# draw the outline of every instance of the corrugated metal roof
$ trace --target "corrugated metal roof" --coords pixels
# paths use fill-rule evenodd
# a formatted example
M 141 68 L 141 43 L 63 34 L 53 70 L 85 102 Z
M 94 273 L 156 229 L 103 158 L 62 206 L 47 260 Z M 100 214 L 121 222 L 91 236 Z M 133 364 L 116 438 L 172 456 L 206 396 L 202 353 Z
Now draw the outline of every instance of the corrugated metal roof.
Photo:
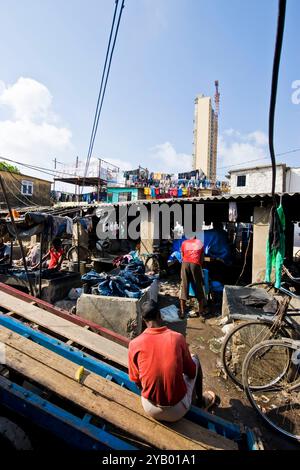
M 112 203 L 105 203 L 95 204 L 98 209 L 115 206 L 123 206 L 143 204 L 153 204 L 168 203 L 197 202 L 201 202 L 228 201 L 226 202 L 235 201 L 244 201 L 258 199 L 272 199 L 271 193 L 260 193 L 258 194 L 225 194 L 214 196 L 202 196 L 182 198 L 151 199 L 146 199 L 134 201 L 128 201 Z M 296 195 L 300 195 L 300 193 L 275 193 L 279 196 L 286 197 L 292 197 Z

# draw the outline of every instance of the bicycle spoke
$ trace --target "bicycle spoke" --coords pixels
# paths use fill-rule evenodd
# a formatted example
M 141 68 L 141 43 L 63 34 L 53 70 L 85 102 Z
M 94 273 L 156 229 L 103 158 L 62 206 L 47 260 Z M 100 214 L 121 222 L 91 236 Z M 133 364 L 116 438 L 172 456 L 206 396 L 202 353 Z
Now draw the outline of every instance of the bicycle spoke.
M 277 430 L 290 437 L 300 439 L 300 365 L 293 363 L 291 359 L 295 350 L 291 345 L 280 342 L 280 340 L 270 340 L 252 349 L 246 358 L 243 372 L 245 388 L 249 399 L 251 403 L 265 421 Z M 259 389 L 255 388 L 259 385 Z

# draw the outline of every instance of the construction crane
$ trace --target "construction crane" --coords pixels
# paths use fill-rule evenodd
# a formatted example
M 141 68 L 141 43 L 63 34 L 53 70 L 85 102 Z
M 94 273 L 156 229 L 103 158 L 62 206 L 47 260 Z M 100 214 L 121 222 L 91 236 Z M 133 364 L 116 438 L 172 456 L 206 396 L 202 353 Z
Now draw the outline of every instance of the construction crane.
M 215 105 L 214 115 L 213 128 L 214 132 L 213 133 L 213 155 L 211 172 L 212 176 L 212 180 L 214 181 L 216 180 L 217 158 L 217 154 L 218 132 L 218 127 L 219 105 L 220 100 L 219 85 L 219 81 L 215 79 L 215 93 L 214 97 Z

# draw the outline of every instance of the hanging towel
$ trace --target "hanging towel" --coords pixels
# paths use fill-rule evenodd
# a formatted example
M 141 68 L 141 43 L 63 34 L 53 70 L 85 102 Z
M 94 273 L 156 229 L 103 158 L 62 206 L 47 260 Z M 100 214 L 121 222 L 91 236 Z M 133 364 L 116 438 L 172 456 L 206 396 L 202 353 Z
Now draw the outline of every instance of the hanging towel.
M 267 241 L 266 256 L 266 274 L 265 278 L 266 282 L 270 282 L 272 270 L 273 267 L 275 267 L 275 287 L 279 288 L 281 284 L 281 279 L 282 269 L 285 253 L 285 217 L 282 205 L 279 205 L 277 208 L 273 206 L 270 213 L 269 228 L 269 236 Z

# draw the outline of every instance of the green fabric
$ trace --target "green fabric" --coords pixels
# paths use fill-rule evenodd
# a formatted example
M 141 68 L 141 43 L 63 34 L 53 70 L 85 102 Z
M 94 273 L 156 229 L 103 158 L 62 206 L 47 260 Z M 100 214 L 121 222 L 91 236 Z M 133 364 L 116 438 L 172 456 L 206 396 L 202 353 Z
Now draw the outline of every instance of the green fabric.
M 269 237 L 268 236 L 266 251 L 266 272 L 265 281 L 270 283 L 272 270 L 275 266 L 275 287 L 278 288 L 281 286 L 281 282 L 282 268 L 284 260 L 285 252 L 285 216 L 282 205 L 279 205 L 277 209 L 276 209 L 278 216 L 281 228 L 280 233 L 280 239 L 279 248 L 275 249 L 271 249 L 269 242 Z

